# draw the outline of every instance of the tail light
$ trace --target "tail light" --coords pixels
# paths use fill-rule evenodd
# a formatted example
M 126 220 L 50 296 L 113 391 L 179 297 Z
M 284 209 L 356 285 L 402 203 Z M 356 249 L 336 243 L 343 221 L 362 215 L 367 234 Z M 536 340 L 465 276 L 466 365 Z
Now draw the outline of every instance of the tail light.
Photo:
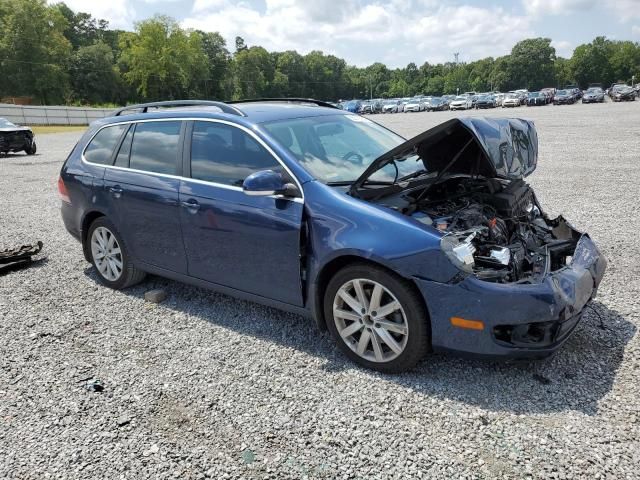
M 59 195 L 62 201 L 70 204 L 71 202 L 67 189 L 61 176 L 59 176 L 58 183 L 58 189 Z

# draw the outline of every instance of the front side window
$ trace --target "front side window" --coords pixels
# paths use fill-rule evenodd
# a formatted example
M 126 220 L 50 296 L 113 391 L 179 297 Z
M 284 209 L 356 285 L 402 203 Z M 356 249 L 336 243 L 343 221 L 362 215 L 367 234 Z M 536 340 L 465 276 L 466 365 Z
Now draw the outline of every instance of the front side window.
M 84 151 L 84 157 L 89 162 L 103 165 L 107 165 L 111 164 L 113 153 L 123 133 L 128 126 L 129 125 L 116 125 L 104 128 L 97 133 Z
M 134 132 L 130 155 L 130 168 L 149 172 L 173 175 L 177 173 L 181 121 L 164 121 L 162 122 L 146 122 L 137 124 Z
M 258 171 L 265 170 L 283 171 L 279 162 L 260 144 L 251 136 L 239 128 L 220 123 L 196 121 L 194 124 L 191 145 L 191 177 L 200 180 L 240 187 L 246 177 Z

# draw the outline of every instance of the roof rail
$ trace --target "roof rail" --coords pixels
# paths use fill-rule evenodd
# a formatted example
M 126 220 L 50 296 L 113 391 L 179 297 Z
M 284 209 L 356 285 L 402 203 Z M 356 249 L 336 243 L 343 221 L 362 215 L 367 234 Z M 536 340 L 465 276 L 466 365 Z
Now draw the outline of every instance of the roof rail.
M 330 103 L 310 98 L 289 98 L 286 97 L 282 98 L 265 98 L 249 99 L 239 100 L 228 102 L 229 104 L 248 103 L 275 102 L 298 103 L 310 103 L 318 106 L 323 107 L 338 109 L 338 107 L 336 107 Z
M 172 108 L 195 106 L 211 106 L 219 108 L 224 113 L 242 116 L 247 116 L 242 111 L 235 107 L 231 106 L 226 103 L 217 101 L 197 100 L 177 100 L 173 101 L 163 101 L 140 104 L 132 105 L 117 110 L 114 114 L 114 116 L 119 116 L 127 111 L 141 109 L 143 113 L 147 113 L 149 108 Z

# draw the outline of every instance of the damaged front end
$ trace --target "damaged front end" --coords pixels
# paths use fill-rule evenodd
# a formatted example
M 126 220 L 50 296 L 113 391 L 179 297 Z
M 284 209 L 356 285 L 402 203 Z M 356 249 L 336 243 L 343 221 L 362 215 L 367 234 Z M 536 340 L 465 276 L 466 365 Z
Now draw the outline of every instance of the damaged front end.
M 500 283 L 536 283 L 549 274 L 569 265 L 582 234 L 574 229 L 561 217 L 551 220 L 544 214 L 533 190 L 524 180 L 537 166 L 538 144 L 537 132 L 532 122 L 519 119 L 460 118 L 448 121 L 411 139 L 375 160 L 351 188 L 352 195 L 390 207 L 442 232 L 441 247 L 449 259 L 461 270 L 485 281 Z M 424 164 L 422 174 L 385 189 L 367 185 L 367 180 L 378 170 L 389 164 L 406 161 L 412 158 Z
M 580 319 L 586 305 L 595 295 L 608 263 L 589 236 L 574 229 L 562 216 L 551 219 L 544 213 L 533 190 L 523 179 L 535 170 L 537 159 L 537 135 L 532 122 L 515 119 L 474 119 L 453 119 L 418 136 L 377 159 L 351 189 L 351 195 L 392 209 L 439 233 L 442 253 L 461 272 L 446 283 L 429 280 L 427 275 L 414 279 L 427 302 L 431 319 L 433 348 L 437 350 L 455 350 L 500 356 L 542 356 L 552 353 L 566 339 Z M 382 188 L 366 181 L 373 173 L 384 166 L 410 159 L 423 162 L 425 170 Z M 456 327 L 455 319 L 471 319 L 473 324 L 490 335 L 479 335 L 476 330 L 463 330 Z
M 413 204 L 422 224 L 430 224 L 444 234 L 441 241 L 442 249 L 450 260 L 464 272 L 471 273 L 481 280 L 502 283 L 538 283 L 548 274 L 561 269 L 570 264 L 579 240 L 583 234 L 572 228 L 562 216 L 551 220 L 543 213 L 532 189 L 524 181 L 501 181 L 493 179 L 452 178 L 431 189 L 428 196 Z

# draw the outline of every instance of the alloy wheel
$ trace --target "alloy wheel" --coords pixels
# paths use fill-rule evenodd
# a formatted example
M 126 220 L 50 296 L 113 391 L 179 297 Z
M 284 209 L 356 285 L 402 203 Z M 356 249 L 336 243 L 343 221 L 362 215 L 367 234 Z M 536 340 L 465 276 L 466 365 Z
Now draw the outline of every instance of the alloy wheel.
M 369 361 L 379 363 L 392 361 L 400 355 L 406 347 L 409 334 L 408 322 L 403 307 L 393 294 L 385 287 L 379 283 L 367 279 L 359 278 L 347 281 L 338 290 L 333 301 L 333 316 L 338 333 L 347 346 L 359 356 Z
M 91 247 L 92 257 L 96 267 L 102 276 L 106 279 L 113 282 L 118 280 L 121 276 L 123 271 L 123 260 L 120 246 L 114 234 L 106 227 L 100 226 L 94 230 L 91 239 Z

